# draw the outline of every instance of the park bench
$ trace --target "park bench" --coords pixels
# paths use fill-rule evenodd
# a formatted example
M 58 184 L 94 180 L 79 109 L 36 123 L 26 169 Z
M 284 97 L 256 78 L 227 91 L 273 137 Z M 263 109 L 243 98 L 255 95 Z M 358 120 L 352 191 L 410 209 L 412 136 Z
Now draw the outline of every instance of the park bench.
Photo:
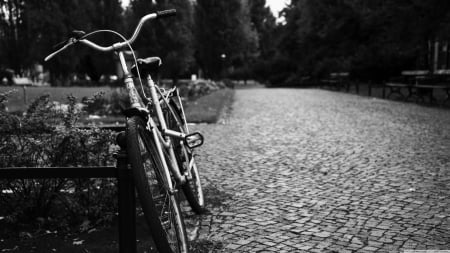
M 18 179 L 38 179 L 61 178 L 72 178 L 76 179 L 85 178 L 117 178 L 118 191 L 119 237 L 119 253 L 132 252 L 136 252 L 136 214 L 135 191 L 131 168 L 128 164 L 126 152 L 121 144 L 121 150 L 114 155 L 117 161 L 116 166 L 88 167 L 16 167 L 0 168 L 0 179 L 7 179 L 11 180 Z M 124 130 L 124 127 L 113 127 L 114 130 Z
M 417 95 L 420 101 L 425 102 L 425 96 L 428 96 L 429 103 L 438 103 L 438 100 L 435 98 L 434 93 L 435 90 L 441 90 L 445 92 L 445 99 L 439 103 L 443 105 L 450 102 L 450 70 L 445 69 L 439 70 L 434 71 L 431 78 L 431 82 L 420 84 L 422 83 L 416 85 Z
M 398 95 L 402 100 L 407 101 L 413 100 L 416 102 L 425 102 L 427 99 L 430 104 L 437 103 L 437 100 L 434 95 L 434 90 L 440 89 L 445 91 L 446 97 L 443 103 L 447 103 L 450 99 L 450 86 L 447 78 L 450 76 L 450 72 L 446 70 L 431 72 L 427 70 L 406 70 L 401 72 L 401 77 L 395 78 L 385 84 L 386 88 L 389 89 L 388 93 L 386 97 L 389 98 L 393 95 Z M 407 91 L 406 95 L 401 91 Z
M 348 72 L 334 72 L 329 74 L 329 76 L 325 79 L 320 80 L 322 88 L 323 87 L 328 87 L 333 90 L 341 90 L 341 88 L 345 88 L 346 91 L 349 91 L 350 86 L 349 77 L 350 76 Z
M 392 79 L 384 85 L 388 91 L 386 93 L 386 98 L 389 98 L 395 95 L 399 96 L 401 100 L 405 100 L 406 101 L 413 97 L 415 93 L 414 87 L 420 83 L 423 84 L 424 82 L 429 80 L 430 72 L 427 70 L 405 70 L 401 72 L 401 76 L 392 78 Z M 401 91 L 406 91 L 406 94 Z

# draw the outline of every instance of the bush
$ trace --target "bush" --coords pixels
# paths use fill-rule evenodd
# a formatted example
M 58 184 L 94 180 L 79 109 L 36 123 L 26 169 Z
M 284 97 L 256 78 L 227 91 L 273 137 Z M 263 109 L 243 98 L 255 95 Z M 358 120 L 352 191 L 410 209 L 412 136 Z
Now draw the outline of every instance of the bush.
M 220 89 L 226 88 L 227 87 L 231 88 L 232 81 L 230 80 L 221 81 L 217 82 L 211 80 L 199 79 L 201 80 L 185 82 L 179 84 L 180 95 L 188 99 L 194 99 L 211 93 Z
M 68 96 L 68 110 L 62 110 L 49 100 L 49 96 L 45 95 L 34 101 L 22 116 L 13 115 L 5 111 L 0 111 L 0 167 L 42 167 L 79 166 L 101 166 L 113 164 L 112 153 L 116 148 L 113 144 L 114 137 L 111 131 L 95 128 L 88 130 L 79 129 L 75 126 L 81 112 L 76 106 L 78 101 L 72 96 Z M 41 226 L 50 225 L 66 228 L 70 225 L 78 224 L 82 221 L 89 221 L 93 224 L 108 221 L 113 218 L 116 211 L 116 189 L 114 180 L 87 179 L 83 180 L 53 179 L 44 179 L 42 180 L 0 180 L 0 216 L 5 216 L 5 221 L 10 224 L 33 224 Z M 8 96 L 0 93 L 0 97 Z M 5 102 L 4 98 L 0 104 Z
M 108 113 L 112 115 L 122 115 L 125 109 L 130 107 L 131 106 L 128 94 L 124 89 L 117 89 L 112 92 L 109 102 Z
M 117 89 L 112 91 L 110 98 L 105 97 L 105 92 L 101 91 L 96 93 L 90 97 L 84 97 L 82 100 L 83 111 L 90 115 L 121 115 L 125 109 L 130 107 L 130 103 L 128 93 L 122 89 Z
M 89 114 L 103 115 L 107 114 L 107 109 L 109 101 L 104 97 L 105 93 L 104 91 L 96 92 L 93 96 L 89 97 L 85 97 L 82 99 L 82 103 L 86 105 L 86 106 L 84 110 Z

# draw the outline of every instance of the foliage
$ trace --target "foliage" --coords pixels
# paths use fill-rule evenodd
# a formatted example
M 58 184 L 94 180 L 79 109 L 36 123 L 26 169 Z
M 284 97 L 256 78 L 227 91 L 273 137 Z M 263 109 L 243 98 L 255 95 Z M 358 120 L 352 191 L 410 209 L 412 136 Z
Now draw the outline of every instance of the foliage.
M 274 38 L 277 26 L 275 18 L 272 13 L 270 9 L 266 4 L 266 0 L 249 0 L 249 13 L 252 26 L 254 27 L 257 33 L 258 38 L 258 42 L 260 54 L 260 59 L 265 60 L 270 59 L 276 52 L 276 41 Z
M 131 106 L 128 94 L 124 89 L 120 89 L 118 90 L 114 90 L 112 93 L 110 98 L 108 114 L 115 115 L 122 115 L 125 109 L 130 107 Z
M 129 9 L 127 10 L 128 30 L 134 29 L 140 18 L 149 13 L 167 9 L 177 9 L 177 16 L 155 21 L 150 24 L 145 25 L 140 36 L 136 42 L 134 47 L 138 52 L 140 57 L 145 58 L 151 56 L 160 56 L 163 60 L 163 64 L 162 73 L 163 77 L 172 78 L 175 82 L 189 70 L 193 63 L 193 42 L 192 31 L 193 27 L 192 12 L 193 10 L 191 1 L 179 0 L 160 0 L 156 1 L 138 0 L 132 0 Z
M 223 77 L 227 71 L 232 72 L 233 68 L 241 68 L 246 66 L 258 53 L 258 39 L 257 34 L 250 20 L 249 13 L 249 7 L 247 1 L 235 0 L 198 0 L 195 13 L 196 31 L 195 35 L 196 39 L 196 56 L 198 64 L 204 70 L 206 77 L 216 78 Z
M 111 94 L 110 97 L 106 97 L 104 91 L 97 92 L 90 97 L 83 97 L 82 100 L 83 111 L 90 115 L 96 115 L 107 116 L 105 115 L 115 116 L 122 115 L 124 110 L 130 107 L 130 103 L 129 99 L 128 94 L 124 89 L 114 89 Z
M 81 102 L 87 106 L 83 109 L 89 114 L 103 115 L 107 114 L 106 109 L 107 111 L 108 102 L 104 95 L 105 95 L 105 91 L 101 91 L 96 93 L 92 96 L 88 98 L 89 97 L 84 97 Z
M 27 69 L 31 69 L 35 63 L 41 63 L 46 55 L 55 50 L 54 45 L 63 40 L 68 39 L 69 33 L 73 30 L 80 30 L 91 31 L 95 29 L 108 28 L 116 30 L 122 25 L 120 0 L 111 0 L 91 1 L 87 0 L 57 1 L 33 0 L 34 1 L 15 0 L 13 1 L 0 1 L 0 37 L 1 59 L 1 65 L 13 68 L 16 73 L 22 73 Z M 100 57 L 88 57 L 86 48 L 80 47 L 75 50 L 67 50 L 62 57 L 57 57 L 45 65 L 52 73 L 52 84 L 58 80 L 63 83 L 73 72 L 87 73 L 92 79 L 97 81 L 101 73 L 113 73 L 114 65 L 101 63 L 111 62 L 112 58 L 104 55 Z M 111 38 L 103 37 L 97 37 L 97 42 L 111 41 Z
M 226 83 L 226 80 L 222 81 L 218 81 L 216 82 L 211 80 L 207 80 L 201 79 L 200 80 L 194 81 L 184 82 L 180 82 L 179 85 L 180 96 L 190 100 L 194 100 L 202 96 L 204 96 L 218 90 L 226 88 L 230 82 L 230 81 Z
M 18 89 L 11 89 L 13 90 L 9 90 L 3 93 L 0 93 L 0 112 L 5 111 L 7 107 L 6 108 L 5 104 L 8 100 L 8 97 L 12 94 L 18 91 L 16 90 Z
M 178 0 L 131 0 L 128 8 L 123 11 L 119 0 L 101 0 L 97 1 L 79 0 L 50 1 L 38 0 L 27 1 L 21 0 L 5 1 L 0 0 L 0 69 L 12 67 L 17 74 L 23 74 L 34 69 L 36 63 L 42 64 L 43 57 L 55 50 L 54 45 L 67 39 L 72 30 L 83 30 L 88 32 L 99 29 L 126 30 L 129 37 L 140 18 L 149 13 L 165 9 L 174 8 L 178 10 L 177 16 L 153 22 L 144 26 L 141 34 L 134 45 L 141 58 L 152 56 L 160 56 L 165 64 L 160 73 L 165 78 L 171 78 L 176 85 L 177 79 L 189 77 L 191 73 L 197 72 L 197 68 L 202 70 L 206 77 L 215 79 L 224 77 L 231 78 L 247 79 L 255 77 L 255 71 L 265 73 L 265 76 L 258 75 L 258 79 L 266 79 L 268 71 L 255 70 L 254 66 L 266 66 L 277 53 L 276 46 L 276 26 L 275 19 L 266 4 L 266 0 L 200 0 L 196 1 Z M 44 64 L 45 69 L 51 71 L 50 80 L 51 85 L 68 85 L 75 80 L 76 75 L 83 84 L 87 74 L 94 83 L 99 82 L 102 75 L 112 75 L 116 70 L 112 54 L 102 54 L 79 45 L 65 51 L 59 56 Z M 105 45 L 117 41 L 117 38 L 102 33 L 89 38 L 100 44 Z
M 429 43 L 438 40 L 448 40 L 448 30 L 450 26 L 450 1 L 430 0 L 425 1 L 411 0 L 400 1 L 390 0 L 358 1 L 354 0 L 295 0 L 283 12 L 287 23 L 281 27 L 281 38 L 278 48 L 279 55 L 296 68 L 291 72 L 300 78 L 305 76 L 322 77 L 336 71 L 350 71 L 353 77 L 364 80 L 383 81 L 405 69 L 426 69 L 431 68 L 429 52 Z
M 86 130 L 77 128 L 75 125 L 81 111 L 76 107 L 77 101 L 73 96 L 68 97 L 69 107 L 65 110 L 59 108 L 49 100 L 49 96 L 45 95 L 34 101 L 23 116 L 14 115 L 4 111 L 0 111 L 0 167 L 19 167 L 104 166 L 113 162 L 112 155 L 113 134 L 109 131 L 94 128 Z M 11 224 L 27 224 L 34 222 L 40 226 L 51 224 L 63 228 L 68 225 L 78 224 L 85 219 L 97 222 L 109 221 L 114 216 L 115 208 L 115 189 L 113 181 L 92 179 L 86 180 L 44 179 L 42 180 L 0 180 L 0 204 L 2 208 L 0 215 L 6 216 L 6 221 Z

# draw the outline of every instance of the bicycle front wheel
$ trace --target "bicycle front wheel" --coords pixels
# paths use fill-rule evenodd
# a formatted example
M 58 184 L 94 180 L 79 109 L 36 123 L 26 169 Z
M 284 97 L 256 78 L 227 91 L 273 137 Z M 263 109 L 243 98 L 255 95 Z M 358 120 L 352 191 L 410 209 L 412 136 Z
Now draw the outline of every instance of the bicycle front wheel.
M 144 120 L 137 116 L 133 116 L 127 120 L 127 128 L 126 130 L 128 159 L 133 171 L 133 177 L 144 215 L 150 228 L 151 234 L 159 252 L 167 252 L 180 253 L 188 251 L 186 232 L 177 197 L 174 193 L 169 193 L 168 180 L 172 180 L 170 176 L 164 168 L 161 158 L 157 150 L 156 145 L 151 133 L 147 130 Z
M 187 172 L 188 176 L 187 181 L 182 187 L 185 196 L 188 202 L 192 209 L 195 213 L 200 214 L 205 211 L 204 206 L 204 197 L 199 172 L 196 163 L 194 159 L 193 150 L 186 146 L 182 140 L 173 139 L 174 150 L 177 157 L 178 166 L 179 166 L 183 173 Z M 189 132 L 184 120 L 181 117 L 181 113 L 173 103 L 168 105 L 169 113 L 167 119 L 169 128 L 173 130 L 188 134 Z

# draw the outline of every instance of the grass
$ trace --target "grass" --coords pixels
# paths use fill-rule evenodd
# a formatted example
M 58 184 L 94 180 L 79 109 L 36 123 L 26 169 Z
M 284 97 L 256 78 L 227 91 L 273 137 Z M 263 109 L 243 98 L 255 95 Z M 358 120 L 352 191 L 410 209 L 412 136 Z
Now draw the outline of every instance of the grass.
M 67 96 L 70 94 L 78 98 L 78 102 L 84 97 L 90 97 L 95 93 L 101 91 L 105 91 L 105 97 L 108 98 L 114 90 L 121 89 L 119 88 L 112 88 L 107 86 L 93 87 L 28 87 L 24 88 L 20 86 L 4 86 L 0 88 L 0 93 L 14 89 L 18 90 L 10 96 L 6 105 L 10 112 L 25 111 L 28 105 L 30 105 L 33 100 L 45 94 L 50 94 L 50 99 L 54 101 L 67 102 Z M 187 119 L 191 123 L 216 123 L 218 120 L 222 112 L 232 101 L 234 94 L 234 90 L 230 89 L 223 89 L 193 100 L 187 100 L 185 103 L 185 111 Z M 109 117 L 92 120 L 82 121 L 85 122 L 95 122 L 99 124 L 114 124 L 117 122 L 123 122 L 123 117 L 119 117 Z
M 184 101 L 184 105 L 186 117 L 189 123 L 207 123 L 211 124 L 215 123 L 219 120 L 226 108 L 230 106 L 233 100 L 234 95 L 235 91 L 231 89 L 222 89 L 196 99 Z M 90 119 L 82 120 L 83 123 L 95 123 L 99 125 L 109 125 L 124 124 L 124 117 L 116 116 L 114 117 L 110 117 L 95 119 Z
M 185 106 L 186 117 L 190 123 L 216 123 L 219 119 L 224 111 L 232 102 L 234 95 L 235 90 L 229 89 L 222 89 L 202 97 L 194 101 L 188 101 Z

